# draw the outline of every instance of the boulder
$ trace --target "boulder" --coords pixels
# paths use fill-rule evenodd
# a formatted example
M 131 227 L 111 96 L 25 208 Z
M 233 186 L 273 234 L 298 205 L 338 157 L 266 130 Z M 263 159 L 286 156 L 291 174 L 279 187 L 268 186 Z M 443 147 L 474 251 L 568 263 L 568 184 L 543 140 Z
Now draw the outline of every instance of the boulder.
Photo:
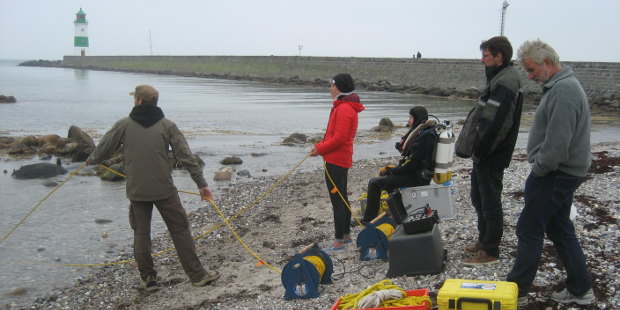
M 40 147 L 37 153 L 40 156 L 46 157 L 56 153 L 57 151 L 56 145 L 55 145 L 51 143 L 46 143 Z
M 39 146 L 39 141 L 35 136 L 29 135 L 30 136 L 25 136 L 21 138 L 18 142 L 20 144 L 33 147 Z
M 71 155 L 71 161 L 74 162 L 83 162 L 87 160 L 90 154 L 94 151 L 94 147 L 88 146 L 84 144 L 78 144 L 78 146 Z
M 251 175 L 249 171 L 244 169 L 245 170 L 241 170 L 237 172 L 237 175 L 241 177 L 251 177 Z
M 242 164 L 243 162 L 239 157 L 233 156 L 232 157 L 228 157 L 219 162 L 221 163 L 219 164 L 226 165 L 233 165 Z
M 288 137 L 283 140 L 282 145 L 290 145 L 288 146 L 297 145 L 301 145 L 305 144 L 307 140 L 307 136 L 305 134 L 299 133 L 293 133 Z
M 9 155 L 14 156 L 32 155 L 37 153 L 36 149 L 30 146 L 29 146 L 19 143 L 10 146 L 9 151 Z
M 230 181 L 232 177 L 232 172 L 233 172 L 232 168 L 228 167 L 225 167 L 216 172 L 215 173 L 213 179 L 215 181 Z
M 68 134 L 68 138 L 72 139 L 75 142 L 79 144 L 83 144 L 90 147 L 95 148 L 95 144 L 93 139 L 86 133 L 78 127 L 74 125 L 72 125 L 69 130 Z
M 0 103 L 15 103 L 17 102 L 15 97 L 11 96 L 0 95 Z
M 54 134 L 51 134 L 47 135 L 40 136 L 36 139 L 38 140 L 38 145 L 44 145 L 47 143 L 54 144 L 54 145 L 58 143 L 59 142 L 61 138 L 59 135 Z
M 27 179 L 48 178 L 67 173 L 68 171 L 62 167 L 58 165 L 50 163 L 37 163 L 33 164 L 20 167 L 20 168 L 12 173 L 12 176 L 16 179 Z
M 392 129 L 390 127 L 383 125 L 378 125 L 380 126 L 376 126 L 371 129 L 372 132 L 392 132 Z
M 123 174 L 124 176 L 124 168 L 122 165 L 118 164 L 114 164 L 109 167 L 109 169 L 105 169 L 99 170 L 98 174 L 101 179 L 105 181 L 119 181 L 124 180 L 124 177 L 118 174 Z M 109 171 L 112 170 L 116 172 Z
M 378 132 L 391 132 L 393 131 L 395 126 L 394 125 L 392 121 L 388 118 L 382 118 L 379 123 L 379 126 L 377 126 L 371 129 L 371 131 Z
M 7 148 L 11 146 L 15 141 L 15 138 L 6 136 L 0 136 L 0 148 Z

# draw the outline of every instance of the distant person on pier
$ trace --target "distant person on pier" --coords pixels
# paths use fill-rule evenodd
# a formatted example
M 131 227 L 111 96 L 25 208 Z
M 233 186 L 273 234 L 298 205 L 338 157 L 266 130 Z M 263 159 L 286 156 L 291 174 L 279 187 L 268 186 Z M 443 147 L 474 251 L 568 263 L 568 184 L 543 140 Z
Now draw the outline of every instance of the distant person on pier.
M 499 261 L 500 245 L 504 228 L 501 195 L 503 188 L 504 169 L 509 166 L 518 135 L 522 108 L 522 99 L 520 78 L 511 61 L 513 50 L 507 37 L 497 36 L 481 43 L 480 48 L 482 56 L 480 61 L 484 65 L 487 83 L 482 94 L 468 116 L 455 145 L 456 155 L 464 158 L 473 157 L 473 168 L 471 174 L 471 201 L 477 215 L 477 225 L 478 235 L 475 242 L 465 246 L 465 252 L 474 256 L 466 260 L 462 263 L 469 265 L 486 264 Z
M 335 241 L 324 250 L 331 251 L 345 250 L 346 244 L 351 243 L 350 231 L 351 217 L 350 206 L 347 195 L 347 189 L 348 169 L 352 166 L 353 144 L 358 125 L 358 114 L 366 108 L 361 103 L 358 95 L 353 92 L 355 86 L 352 77 L 347 73 L 342 73 L 334 76 L 329 83 L 329 89 L 333 102 L 325 135 L 322 141 L 314 145 L 309 156 L 322 156 L 325 163 L 325 178 L 329 195 L 333 210 L 335 233 Z
M 574 193 L 583 181 L 591 164 L 590 133 L 590 111 L 585 92 L 570 67 L 560 65 L 559 56 L 551 46 L 539 40 L 525 42 L 518 50 L 518 56 L 529 78 L 542 86 L 543 95 L 535 113 L 527 144 L 527 159 L 531 166 L 531 172 L 526 181 L 524 192 L 524 206 L 517 223 L 516 230 L 518 241 L 516 258 L 512 269 L 507 276 L 507 280 L 519 284 L 519 305 L 527 303 L 527 294 L 535 278 L 540 261 L 545 234 L 552 242 L 566 272 L 565 288 L 551 296 L 555 301 L 566 304 L 573 303 L 588 305 L 595 302 L 592 286 L 592 280 L 589 274 L 584 254 L 576 235 L 575 228 L 570 216 Z
M 420 52 L 418 51 L 416 55 L 416 58 L 420 59 L 421 57 L 422 59 L 422 56 Z
M 144 289 L 149 292 L 158 290 L 157 277 L 151 253 L 151 221 L 153 205 L 157 208 L 168 228 L 182 266 L 194 286 L 204 286 L 218 279 L 220 275 L 215 271 L 206 271 L 199 259 L 191 233 L 188 217 L 182 205 L 171 175 L 172 170 L 168 161 L 168 151 L 171 147 L 175 157 L 188 171 L 199 190 L 202 200 L 213 199 L 213 195 L 204 178 L 201 168 L 191 152 L 187 142 L 175 123 L 164 117 L 163 111 L 157 106 L 159 94 L 156 89 L 148 85 L 138 85 L 132 93 L 134 106 L 129 116 L 118 121 L 114 125 L 103 137 L 94 151 L 87 160 L 87 164 L 98 164 L 111 157 L 116 150 L 122 148 L 124 156 L 124 163 L 126 174 L 126 196 L 130 200 L 129 213 L 129 221 L 134 233 L 134 254 Z

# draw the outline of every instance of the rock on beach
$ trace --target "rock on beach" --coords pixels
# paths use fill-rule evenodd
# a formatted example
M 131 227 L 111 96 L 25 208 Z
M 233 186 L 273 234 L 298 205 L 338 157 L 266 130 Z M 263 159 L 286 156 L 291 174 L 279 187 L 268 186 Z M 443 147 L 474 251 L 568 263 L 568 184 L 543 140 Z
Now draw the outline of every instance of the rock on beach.
M 64 174 L 68 172 L 66 169 L 58 165 L 49 163 L 35 163 L 37 164 L 26 165 L 21 167 L 13 172 L 12 175 L 15 179 L 28 179 L 47 178 L 56 176 Z

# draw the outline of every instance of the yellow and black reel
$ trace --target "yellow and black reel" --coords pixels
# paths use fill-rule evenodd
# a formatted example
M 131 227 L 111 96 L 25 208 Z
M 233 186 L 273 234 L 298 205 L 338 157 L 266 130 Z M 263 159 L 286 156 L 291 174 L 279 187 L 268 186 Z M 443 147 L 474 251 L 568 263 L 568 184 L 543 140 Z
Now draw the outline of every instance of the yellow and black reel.
M 282 283 L 285 288 L 284 299 L 318 298 L 320 294 L 318 290 L 319 284 L 332 284 L 331 277 L 333 270 L 333 264 L 331 259 L 328 254 L 318 248 L 317 244 L 313 243 L 298 253 L 294 255 L 293 259 L 286 264 L 282 271 L 281 277 Z
M 360 260 L 384 259 L 388 259 L 388 240 L 394 232 L 397 224 L 391 217 L 384 217 L 385 213 L 383 213 L 367 224 L 365 228 L 359 233 L 356 241 L 356 245 L 360 251 Z

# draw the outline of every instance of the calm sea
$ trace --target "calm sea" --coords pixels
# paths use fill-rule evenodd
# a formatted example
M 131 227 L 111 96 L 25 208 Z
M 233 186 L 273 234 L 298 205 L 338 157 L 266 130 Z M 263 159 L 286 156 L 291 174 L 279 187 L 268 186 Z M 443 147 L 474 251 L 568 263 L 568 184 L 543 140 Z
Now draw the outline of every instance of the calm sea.
M 312 136 L 321 135 L 325 128 L 331 105 L 327 87 L 287 86 L 253 82 L 55 68 L 17 67 L 18 61 L 0 61 L 0 95 L 16 96 L 17 104 L 0 104 L 0 135 L 11 136 L 57 134 L 66 138 L 69 127 L 75 125 L 87 131 L 97 141 L 117 119 L 127 116 L 134 102 L 128 94 L 137 84 L 151 84 L 160 91 L 160 105 L 167 117 L 173 120 L 186 135 L 193 151 L 199 154 L 206 164 L 204 170 L 205 176 L 217 196 L 227 194 L 221 189 L 230 184 L 210 181 L 214 172 L 223 167 L 218 162 L 227 156 L 238 156 L 245 162 L 236 169 L 247 169 L 254 178 L 284 174 L 309 153 L 310 146 L 292 147 L 279 145 L 283 138 L 297 132 Z M 120 252 L 130 253 L 131 232 L 127 220 L 127 204 L 123 183 L 102 182 L 98 178 L 76 176 L 53 194 L 0 246 L 0 305 L 19 307 L 62 286 L 71 285 L 90 267 L 68 267 L 61 264 L 86 264 L 117 260 Z M 406 123 L 408 110 L 415 105 L 423 105 L 438 118 L 452 120 L 463 119 L 473 103 L 469 101 L 380 92 L 359 92 L 366 109 L 360 116 L 359 131 L 363 132 L 377 125 L 381 117 L 388 117 L 398 126 Z M 12 171 L 23 165 L 41 161 L 36 157 L 28 160 L 0 159 L 0 237 L 9 232 L 52 188 L 44 185 L 45 180 L 15 180 L 10 176 Z M 355 146 L 355 159 L 393 156 L 393 137 Z M 179 189 L 195 191 L 195 186 L 185 171 L 174 171 L 174 178 Z M 203 205 L 193 197 L 181 197 L 190 212 Z M 320 169 L 320 159 L 310 158 L 299 170 Z M 165 231 L 161 221 L 156 215 L 154 232 Z M 234 178 L 231 182 L 248 182 L 251 178 Z M 18 296 L 6 295 L 21 289 L 26 293 Z M 79 164 L 66 164 L 69 171 L 75 170 Z M 57 183 L 65 179 L 66 175 L 51 179 Z M 96 220 L 111 221 L 97 225 Z M 518 143 L 523 146 L 522 136 Z

